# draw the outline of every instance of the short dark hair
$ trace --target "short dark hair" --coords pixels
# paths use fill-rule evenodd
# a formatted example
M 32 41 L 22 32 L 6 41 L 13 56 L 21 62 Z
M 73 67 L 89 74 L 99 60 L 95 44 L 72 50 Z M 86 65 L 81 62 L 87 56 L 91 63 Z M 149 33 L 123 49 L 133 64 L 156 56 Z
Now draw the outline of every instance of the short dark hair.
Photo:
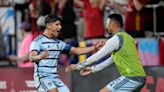
M 118 14 L 114 13 L 116 14 L 111 14 L 107 17 L 119 23 L 122 28 L 123 26 L 123 20 L 121 15 L 119 14 Z
M 45 18 L 45 24 L 51 23 L 52 22 L 56 22 L 58 19 L 61 23 L 61 19 L 56 15 L 47 15 Z

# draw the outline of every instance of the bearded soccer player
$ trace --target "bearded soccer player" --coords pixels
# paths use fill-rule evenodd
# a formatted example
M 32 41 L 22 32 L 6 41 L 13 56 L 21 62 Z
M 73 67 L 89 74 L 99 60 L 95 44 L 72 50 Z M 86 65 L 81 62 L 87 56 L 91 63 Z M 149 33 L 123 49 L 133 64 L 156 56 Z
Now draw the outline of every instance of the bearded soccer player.
M 108 32 L 108 33 L 112 33 L 113 35 L 111 38 L 107 40 L 105 44 L 99 51 L 88 58 L 87 58 L 85 62 L 76 64 L 73 64 L 67 67 L 66 70 L 67 71 L 81 70 L 80 73 L 82 75 L 88 75 L 92 73 L 94 73 L 101 70 L 110 65 L 113 63 L 115 64 L 121 76 L 118 78 L 112 81 L 99 91 L 100 92 L 135 92 L 133 91 L 139 92 L 138 89 L 140 90 L 143 86 L 145 83 L 146 79 L 146 75 L 142 64 L 140 60 L 137 52 L 137 48 L 136 48 L 134 39 L 128 34 L 124 31 L 122 27 L 123 25 L 123 20 L 121 15 L 117 14 L 112 14 L 108 16 L 106 27 Z M 111 53 L 111 57 L 108 58 L 104 61 L 96 65 L 93 65 L 93 62 L 95 62 L 101 59 L 107 55 Z

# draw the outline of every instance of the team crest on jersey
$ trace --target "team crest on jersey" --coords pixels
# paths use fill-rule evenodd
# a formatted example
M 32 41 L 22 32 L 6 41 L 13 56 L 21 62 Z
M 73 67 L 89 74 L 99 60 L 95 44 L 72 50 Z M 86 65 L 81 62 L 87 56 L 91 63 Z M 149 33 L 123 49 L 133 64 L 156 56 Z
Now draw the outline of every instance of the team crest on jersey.
M 47 84 L 50 86 L 53 84 L 50 82 Z

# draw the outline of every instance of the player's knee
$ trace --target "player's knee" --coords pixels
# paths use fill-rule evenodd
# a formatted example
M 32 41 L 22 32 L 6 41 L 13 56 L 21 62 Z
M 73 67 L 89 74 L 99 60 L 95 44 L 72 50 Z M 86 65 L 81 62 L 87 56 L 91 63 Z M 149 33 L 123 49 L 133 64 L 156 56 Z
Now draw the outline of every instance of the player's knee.
M 50 92 L 58 92 L 57 88 L 54 88 L 54 89 L 47 91 Z
M 105 87 L 98 92 L 112 92 L 106 87 Z

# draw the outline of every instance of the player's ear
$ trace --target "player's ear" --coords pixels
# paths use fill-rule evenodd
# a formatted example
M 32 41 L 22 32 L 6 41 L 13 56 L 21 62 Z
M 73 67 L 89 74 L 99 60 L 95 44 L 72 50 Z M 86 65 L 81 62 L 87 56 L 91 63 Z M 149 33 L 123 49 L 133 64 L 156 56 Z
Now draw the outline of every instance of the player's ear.
M 46 26 L 47 29 L 51 29 L 51 26 L 49 22 Z

